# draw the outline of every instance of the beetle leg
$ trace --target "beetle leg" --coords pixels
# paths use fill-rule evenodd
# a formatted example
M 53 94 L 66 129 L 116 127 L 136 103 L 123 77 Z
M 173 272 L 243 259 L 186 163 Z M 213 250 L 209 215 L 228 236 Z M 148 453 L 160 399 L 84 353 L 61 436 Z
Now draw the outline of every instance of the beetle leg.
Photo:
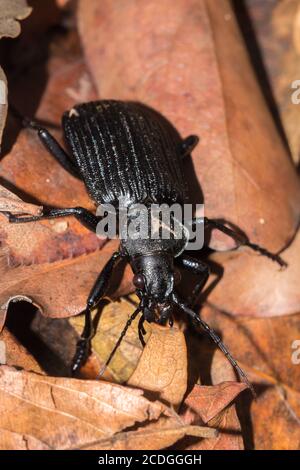
M 236 371 L 243 381 L 247 384 L 251 391 L 254 397 L 256 397 L 256 394 L 252 385 L 249 381 L 245 373 L 238 364 L 220 338 L 216 333 L 207 323 L 203 321 L 197 313 L 192 310 L 185 304 L 179 299 L 175 293 L 173 293 L 173 299 L 176 304 L 193 320 L 199 325 L 201 326 L 203 330 L 207 332 L 211 338 L 224 354 Z
M 60 164 L 64 169 L 77 178 L 81 179 L 80 173 L 71 158 L 55 138 L 51 134 L 48 130 L 40 125 L 35 121 L 21 115 L 17 110 L 10 106 L 10 109 L 15 117 L 16 117 L 20 120 L 23 127 L 32 129 L 36 131 L 39 138 L 42 143 L 46 149 Z
M 146 343 L 145 344 L 144 336 L 146 333 L 146 331 L 144 327 L 145 318 L 143 314 L 142 314 L 139 320 L 138 325 L 138 333 L 140 341 L 143 347 L 144 347 Z
M 216 229 L 224 233 L 232 238 L 238 242 L 239 246 L 246 246 L 266 257 L 270 258 L 273 261 L 278 263 L 282 267 L 287 267 L 287 264 L 278 254 L 272 253 L 265 248 L 251 242 L 249 240 L 246 235 L 231 229 L 222 223 L 216 220 L 205 217 L 202 219 L 194 219 L 193 223 L 204 222 L 204 227 L 207 228 L 212 227 L 210 228 Z
M 191 153 L 199 142 L 199 138 L 195 135 L 191 135 L 187 137 L 181 142 L 180 148 L 180 152 L 182 157 L 183 158 L 191 154 Z
M 177 266 L 181 267 L 191 272 L 196 275 L 201 276 L 199 281 L 194 288 L 188 302 L 189 305 L 193 306 L 196 302 L 200 293 L 203 289 L 208 279 L 210 272 L 209 266 L 201 261 L 197 259 L 190 257 L 186 255 L 183 255 L 175 259 Z
M 80 339 L 77 344 L 76 352 L 72 364 L 72 373 L 74 374 L 86 360 L 89 354 L 90 348 L 90 342 L 94 334 L 93 324 L 91 316 L 91 311 L 97 306 L 108 290 L 109 284 L 114 268 L 121 258 L 122 256 L 120 252 L 115 252 L 106 264 L 97 279 L 88 297 L 85 311 L 85 325 Z
M 96 232 L 97 225 L 99 221 L 99 217 L 96 216 L 91 212 L 86 209 L 81 207 L 69 208 L 51 208 L 43 207 L 43 214 L 36 216 L 20 216 L 8 213 L 7 213 L 10 223 L 25 223 L 39 221 L 45 219 L 50 219 L 62 217 L 67 216 L 74 216 L 83 225 L 91 231 Z

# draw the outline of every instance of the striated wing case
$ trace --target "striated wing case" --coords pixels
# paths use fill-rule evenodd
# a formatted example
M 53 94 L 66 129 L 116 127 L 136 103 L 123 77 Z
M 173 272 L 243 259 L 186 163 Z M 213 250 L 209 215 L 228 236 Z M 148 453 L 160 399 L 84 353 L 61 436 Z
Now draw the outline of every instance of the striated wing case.
M 150 202 L 161 203 L 185 202 L 186 194 L 186 185 L 183 175 L 181 157 L 179 151 L 179 137 L 169 124 L 155 112 L 137 103 L 102 100 L 78 105 L 64 114 L 62 120 L 66 141 L 71 150 L 82 177 L 93 200 L 98 204 L 109 203 L 116 206 L 120 203 L 126 207 L 134 203 Z

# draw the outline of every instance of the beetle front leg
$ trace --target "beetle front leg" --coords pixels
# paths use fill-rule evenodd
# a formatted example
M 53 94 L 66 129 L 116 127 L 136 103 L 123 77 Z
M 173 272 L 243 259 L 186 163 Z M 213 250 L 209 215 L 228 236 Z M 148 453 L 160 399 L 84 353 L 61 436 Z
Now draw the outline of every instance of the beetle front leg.
M 88 297 L 85 312 L 85 325 L 81 336 L 77 344 L 76 351 L 72 363 L 72 373 L 74 374 L 78 370 L 88 357 L 90 349 L 90 343 L 94 333 L 94 331 L 91 313 L 105 295 L 108 289 L 110 280 L 114 269 L 122 256 L 120 252 L 115 252 L 106 264 L 97 279 Z
M 43 214 L 36 216 L 20 216 L 8 213 L 3 214 L 7 215 L 10 223 L 26 223 L 38 221 L 46 219 L 51 219 L 68 216 L 73 216 L 83 225 L 91 231 L 96 232 L 97 225 L 100 219 L 91 212 L 86 209 L 81 207 L 69 208 L 51 208 L 43 207 Z
M 278 254 L 272 253 L 265 248 L 251 242 L 249 240 L 245 235 L 229 228 L 225 225 L 217 220 L 205 218 L 203 219 L 193 219 L 193 224 L 198 223 L 203 223 L 204 220 L 204 228 L 211 228 L 216 229 L 229 236 L 238 242 L 239 246 L 246 246 L 277 263 L 282 267 L 287 267 L 287 264 Z
M 200 278 L 198 282 L 194 288 L 188 302 L 189 306 L 194 306 L 197 300 L 199 295 L 203 289 L 208 279 L 210 272 L 209 266 L 201 261 L 183 254 L 180 257 L 176 258 L 176 264 L 177 266 L 187 270 L 194 274 L 199 276 Z

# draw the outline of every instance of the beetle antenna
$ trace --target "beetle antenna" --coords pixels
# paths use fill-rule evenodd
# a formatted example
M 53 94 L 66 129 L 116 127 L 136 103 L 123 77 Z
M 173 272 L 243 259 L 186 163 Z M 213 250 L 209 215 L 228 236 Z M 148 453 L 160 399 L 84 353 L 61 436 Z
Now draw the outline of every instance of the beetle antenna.
M 140 312 L 141 308 L 140 304 L 136 310 L 135 310 L 127 321 L 121 333 L 119 338 L 116 343 L 108 358 L 97 376 L 96 379 L 100 379 L 100 378 L 103 374 L 114 356 L 122 341 L 127 332 L 128 329 L 131 325 L 134 320 Z
M 231 364 L 238 374 L 241 380 L 247 385 L 251 392 L 254 398 L 258 398 L 257 397 L 256 393 L 245 372 L 241 368 L 231 354 L 220 338 L 210 326 L 204 321 L 192 310 L 188 306 L 181 302 L 175 294 L 173 294 L 173 298 L 175 303 L 188 315 L 201 326 L 203 330 L 207 332 L 211 338 L 220 349 Z

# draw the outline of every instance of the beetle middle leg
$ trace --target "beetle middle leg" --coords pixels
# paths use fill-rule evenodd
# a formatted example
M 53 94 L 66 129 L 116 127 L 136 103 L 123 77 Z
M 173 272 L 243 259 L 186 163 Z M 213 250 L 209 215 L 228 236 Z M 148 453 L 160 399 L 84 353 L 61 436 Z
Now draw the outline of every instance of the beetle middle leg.
M 81 366 L 87 358 L 89 353 L 91 340 L 94 334 L 92 318 L 91 317 L 91 311 L 97 306 L 108 290 L 110 280 L 114 269 L 123 255 L 119 252 L 115 252 L 106 264 L 97 279 L 88 297 L 86 308 L 84 311 L 85 315 L 85 325 L 80 339 L 77 344 L 76 352 L 72 364 L 72 373 L 74 374 Z
M 231 229 L 224 224 L 214 219 L 208 219 L 206 216 L 202 219 L 193 219 L 193 224 L 202 223 L 204 222 L 204 228 L 211 228 L 216 229 L 229 236 L 238 242 L 239 246 L 246 246 L 277 263 L 282 267 L 287 267 L 287 264 L 278 254 L 272 253 L 265 248 L 251 242 L 249 240 L 245 235 L 236 231 Z
M 98 217 L 91 212 L 86 209 L 82 207 L 68 208 L 51 208 L 43 207 L 43 214 L 36 216 L 20 216 L 8 213 L 6 213 L 8 217 L 10 223 L 26 223 L 38 221 L 47 219 L 51 219 L 68 216 L 73 216 L 83 225 L 91 231 L 96 232 L 97 225 L 99 221 L 99 217 Z
M 196 275 L 200 276 L 200 278 L 193 290 L 188 302 L 189 306 L 194 306 L 197 300 L 199 295 L 203 289 L 208 279 L 210 272 L 209 266 L 201 261 L 199 260 L 183 254 L 176 259 L 176 265 L 185 269 Z

